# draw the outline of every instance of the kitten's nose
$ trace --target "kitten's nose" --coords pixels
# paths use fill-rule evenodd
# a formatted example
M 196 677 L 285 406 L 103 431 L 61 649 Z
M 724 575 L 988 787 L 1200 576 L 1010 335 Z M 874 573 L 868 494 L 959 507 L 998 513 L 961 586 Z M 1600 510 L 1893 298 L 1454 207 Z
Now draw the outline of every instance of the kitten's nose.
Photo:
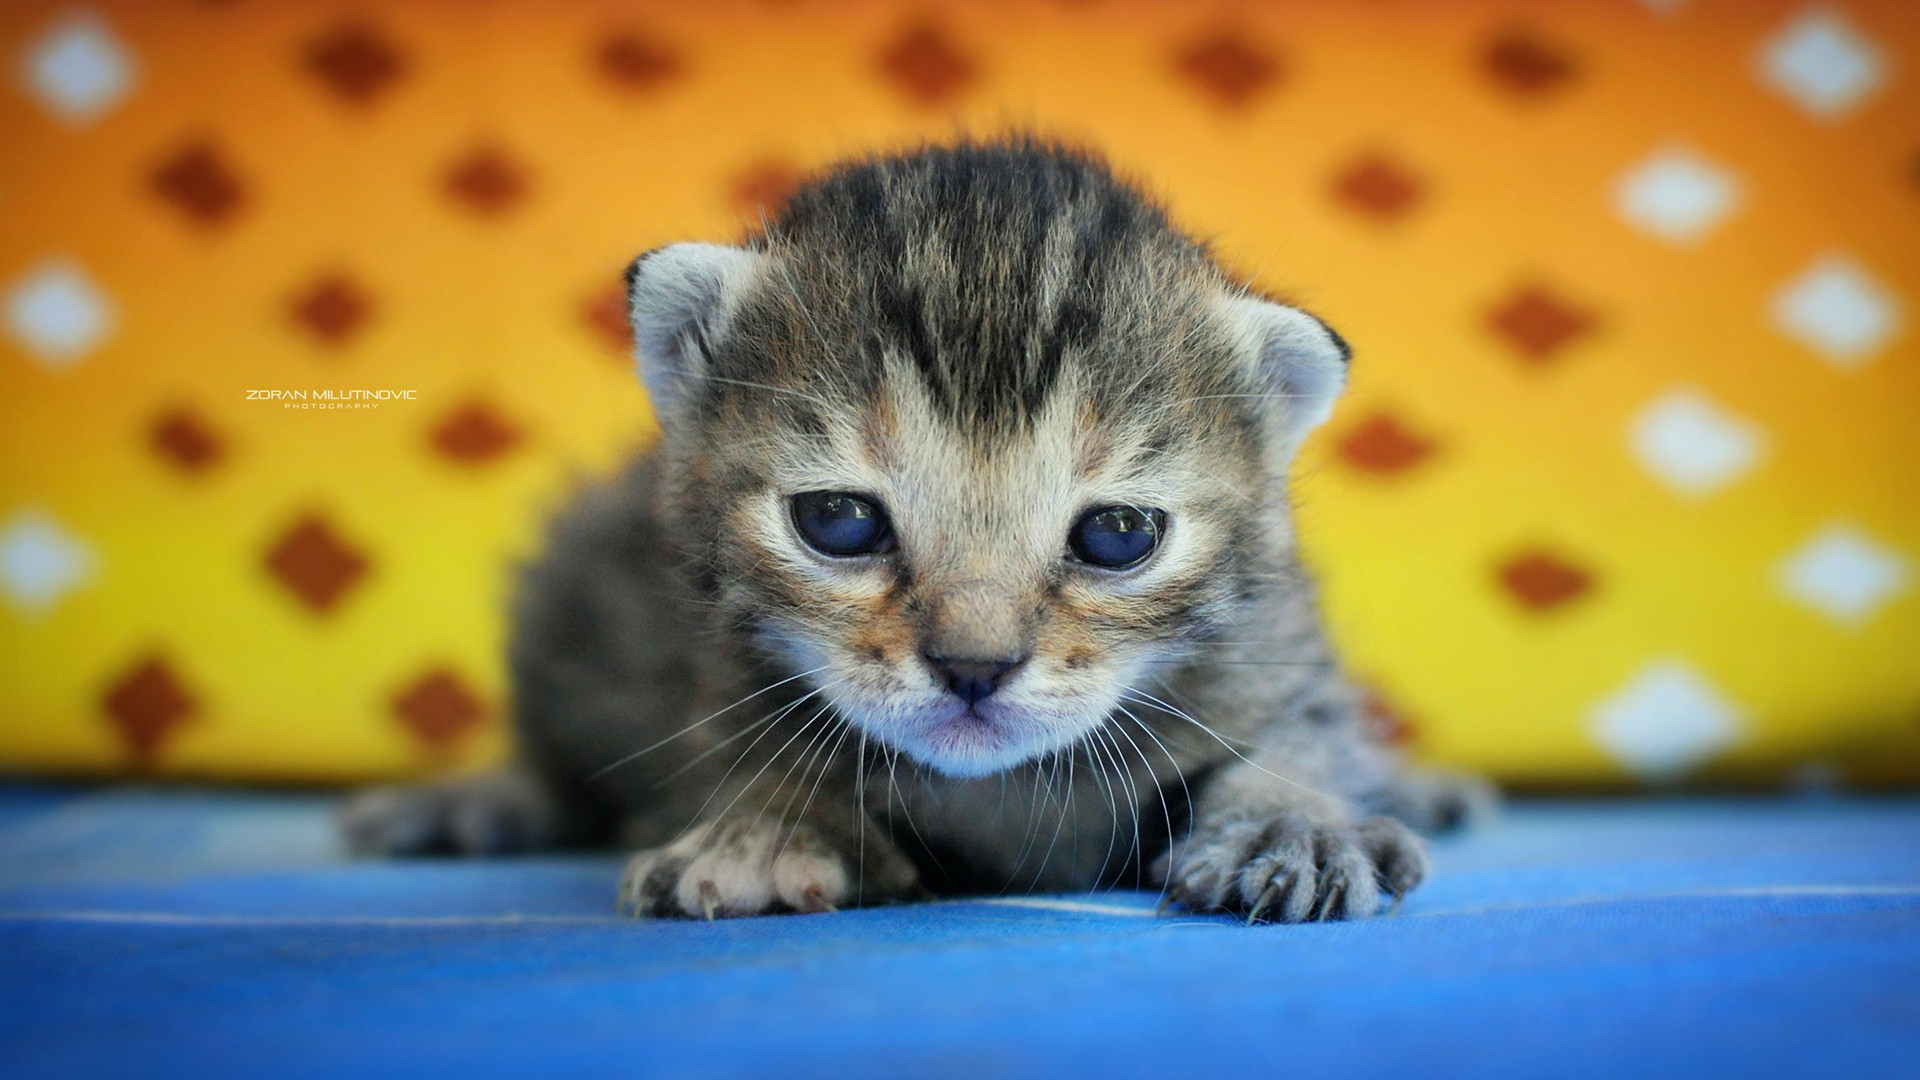
M 1026 661 L 1026 656 L 1010 659 L 974 659 L 938 656 L 930 654 L 923 654 L 928 663 L 946 679 L 950 690 L 970 705 L 976 704 L 990 695 L 1005 681 L 1007 676 Z

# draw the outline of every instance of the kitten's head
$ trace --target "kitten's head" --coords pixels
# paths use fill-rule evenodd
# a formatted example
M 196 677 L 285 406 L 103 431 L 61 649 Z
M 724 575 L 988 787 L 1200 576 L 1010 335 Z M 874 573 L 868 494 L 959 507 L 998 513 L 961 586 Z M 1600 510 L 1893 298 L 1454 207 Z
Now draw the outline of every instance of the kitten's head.
M 837 169 L 795 195 L 778 218 L 740 247 L 680 243 L 642 256 L 628 275 L 639 359 L 665 433 L 670 520 L 694 560 L 696 584 L 737 630 L 805 676 L 823 700 L 871 737 L 949 775 L 983 775 L 1076 743 L 1122 703 L 1122 690 L 1224 625 L 1281 570 L 1290 546 L 1283 483 L 1298 440 L 1326 415 L 1345 378 L 1345 343 L 1313 317 L 1239 289 L 1152 204 L 1086 155 L 1027 142 L 937 148 Z

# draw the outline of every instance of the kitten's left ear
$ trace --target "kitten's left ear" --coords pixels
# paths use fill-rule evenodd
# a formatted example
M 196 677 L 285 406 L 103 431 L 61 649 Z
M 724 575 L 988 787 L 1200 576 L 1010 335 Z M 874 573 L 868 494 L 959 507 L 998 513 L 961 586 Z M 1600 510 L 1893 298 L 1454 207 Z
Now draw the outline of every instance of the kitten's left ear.
M 1346 382 L 1351 350 L 1345 340 L 1317 317 L 1295 308 L 1247 295 L 1227 300 L 1228 307 L 1258 365 L 1267 387 L 1280 400 L 1289 430 L 1297 439 L 1327 419 Z

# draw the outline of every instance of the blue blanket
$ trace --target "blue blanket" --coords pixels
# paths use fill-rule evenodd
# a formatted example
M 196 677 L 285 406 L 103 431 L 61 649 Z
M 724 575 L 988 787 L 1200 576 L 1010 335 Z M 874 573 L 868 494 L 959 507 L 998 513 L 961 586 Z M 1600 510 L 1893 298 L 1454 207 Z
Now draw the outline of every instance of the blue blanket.
M 1563 1077 L 1920 1075 L 1920 800 L 1676 801 L 1521 805 L 1490 829 L 1436 846 L 1437 875 L 1394 916 L 1357 924 L 1246 927 L 1226 917 L 1153 916 L 1153 897 L 1130 893 L 973 901 L 724 922 L 630 922 L 612 913 L 618 859 L 596 856 L 380 864 L 345 861 L 316 797 L 0 788 L 0 1074 L 9 1077 L 515 1076 L 856 1078 L 1141 1076 L 1164 1080 L 1326 1076 Z

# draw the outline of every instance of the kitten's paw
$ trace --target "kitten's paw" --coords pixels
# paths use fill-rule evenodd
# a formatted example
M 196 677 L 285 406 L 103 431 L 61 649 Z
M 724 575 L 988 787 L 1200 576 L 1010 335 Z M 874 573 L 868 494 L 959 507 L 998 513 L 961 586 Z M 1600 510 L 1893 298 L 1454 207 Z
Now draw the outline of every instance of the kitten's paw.
M 863 854 L 855 838 L 841 838 L 806 822 L 797 826 L 771 821 L 729 820 L 701 825 L 670 845 L 638 853 L 628 862 L 621 888 L 621 908 L 637 916 L 729 917 L 776 913 L 822 913 L 858 903 L 869 903 L 908 895 L 918 881 L 908 862 L 881 837 L 867 835 Z M 864 860 L 865 882 L 859 880 Z
M 534 780 L 514 773 L 494 772 L 421 784 L 372 788 L 347 797 L 337 815 L 344 840 L 351 853 L 363 856 L 401 856 L 440 853 L 488 855 L 525 851 L 551 845 L 554 838 L 557 815 L 551 795 Z
M 1379 799 L 1377 809 L 1424 833 L 1441 833 L 1487 823 L 1497 815 L 1500 799 L 1498 789 L 1481 777 L 1468 773 L 1442 769 L 1420 768 L 1405 771 Z
M 1401 822 L 1382 816 L 1353 821 L 1323 821 L 1300 815 L 1282 815 L 1269 820 L 1238 820 L 1202 829 L 1161 862 L 1169 900 L 1195 911 L 1244 913 L 1250 921 L 1306 922 L 1369 917 L 1379 908 L 1383 892 L 1399 898 L 1425 878 L 1429 866 L 1422 841 Z

